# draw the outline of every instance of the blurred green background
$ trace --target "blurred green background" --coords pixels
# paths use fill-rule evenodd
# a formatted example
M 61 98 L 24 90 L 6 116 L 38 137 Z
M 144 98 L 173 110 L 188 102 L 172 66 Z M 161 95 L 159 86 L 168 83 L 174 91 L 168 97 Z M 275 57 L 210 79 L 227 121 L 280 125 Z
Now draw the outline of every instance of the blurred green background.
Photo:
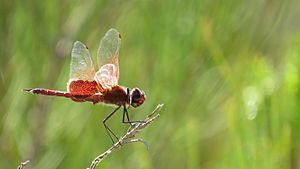
M 86 44 L 95 58 L 100 39 L 109 28 L 117 28 L 122 34 L 122 45 L 120 55 L 120 84 L 131 88 L 137 86 L 146 92 L 147 99 L 144 105 L 136 109 L 130 109 L 130 114 L 133 119 L 142 119 L 160 103 L 164 103 L 160 118 L 137 136 L 146 140 L 151 144 L 149 152 L 141 143 L 127 145 L 112 154 L 102 162 L 98 168 L 165 169 L 233 169 L 267 169 L 300 168 L 300 14 L 300 2 L 295 0 L 275 1 L 270 0 L 236 1 L 232 0 L 224 1 L 201 0 L 189 1 L 163 0 L 108 1 L 110 0 L 73 1 L 67 0 L 21 1 L 0 0 L 0 7 L 0 108 L 0 168 L 16 168 L 21 161 L 31 160 L 29 168 L 40 169 L 87 168 L 95 157 L 112 145 L 101 122 L 113 108 L 89 103 L 76 103 L 64 98 L 49 97 L 24 93 L 22 89 L 32 87 L 42 87 L 51 89 L 66 90 L 66 84 L 68 80 L 71 48 L 74 41 L 79 40 Z M 119 113 L 109 121 L 109 126 L 121 136 L 126 130 L 126 126 L 120 123 L 123 116 Z

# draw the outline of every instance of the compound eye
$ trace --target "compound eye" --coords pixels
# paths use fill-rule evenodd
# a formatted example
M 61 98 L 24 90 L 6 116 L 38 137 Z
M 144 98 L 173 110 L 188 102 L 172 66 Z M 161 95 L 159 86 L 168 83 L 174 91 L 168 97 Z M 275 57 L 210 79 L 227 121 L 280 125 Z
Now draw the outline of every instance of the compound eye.
M 138 88 L 134 88 L 131 92 L 131 100 L 132 100 L 131 104 L 133 107 L 137 107 L 141 105 L 142 104 L 143 104 L 145 97 L 144 99 L 144 95 Z
M 135 92 L 132 96 L 133 101 L 136 102 L 134 101 L 139 101 L 140 97 L 141 99 L 141 94 L 139 92 Z

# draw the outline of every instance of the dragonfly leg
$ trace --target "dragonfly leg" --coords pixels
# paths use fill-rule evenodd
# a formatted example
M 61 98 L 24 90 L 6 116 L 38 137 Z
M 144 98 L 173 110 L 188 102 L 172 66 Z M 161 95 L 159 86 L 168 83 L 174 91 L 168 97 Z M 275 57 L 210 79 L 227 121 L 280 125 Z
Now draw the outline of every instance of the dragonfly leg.
M 121 106 L 118 107 L 112 112 L 103 120 L 103 124 L 110 138 L 114 145 L 114 139 L 113 141 L 112 134 L 118 141 L 119 138 L 115 135 L 117 134 L 113 134 L 115 133 L 110 129 L 106 123 L 107 120 L 111 117 L 113 116 L 111 115 L 115 115 L 113 114 L 119 110 Z
M 128 111 L 125 105 L 123 106 L 124 108 L 123 114 L 122 123 L 128 124 L 129 123 L 132 127 L 133 125 L 133 123 L 143 123 L 145 122 L 141 120 L 137 120 L 131 121 L 129 117 Z M 125 120 L 125 115 L 127 120 L 126 122 Z

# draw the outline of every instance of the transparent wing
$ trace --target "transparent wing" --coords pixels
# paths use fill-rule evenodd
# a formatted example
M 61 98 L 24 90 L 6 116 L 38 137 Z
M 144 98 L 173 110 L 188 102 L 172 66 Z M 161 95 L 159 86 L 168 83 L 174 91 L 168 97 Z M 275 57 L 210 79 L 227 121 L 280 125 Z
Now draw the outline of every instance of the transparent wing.
M 104 64 L 96 74 L 97 82 L 100 83 L 103 89 L 108 89 L 112 87 L 117 85 L 118 83 L 118 79 L 116 78 L 117 74 L 117 69 L 114 64 L 106 64 L 105 66 Z
M 119 65 L 118 61 L 119 51 L 121 44 L 121 36 L 119 32 L 115 29 L 111 29 L 106 32 L 105 36 L 101 40 L 97 55 L 99 70 L 96 74 L 95 78 L 100 85 L 105 89 L 110 88 L 117 85 L 118 84 L 119 76 Z
M 93 81 L 94 79 L 95 71 L 94 67 L 88 48 L 82 43 L 78 41 L 76 41 L 73 46 L 73 47 L 71 55 L 70 74 L 70 80 L 68 81 L 80 80 Z

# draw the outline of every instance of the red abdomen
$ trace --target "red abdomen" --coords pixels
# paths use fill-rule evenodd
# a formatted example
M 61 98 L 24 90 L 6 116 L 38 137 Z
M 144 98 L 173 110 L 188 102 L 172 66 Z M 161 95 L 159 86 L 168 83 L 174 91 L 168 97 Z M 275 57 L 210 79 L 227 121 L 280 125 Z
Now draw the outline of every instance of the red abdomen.
M 80 80 L 76 81 L 71 81 L 68 86 L 68 88 L 69 92 L 66 92 L 54 90 L 39 88 L 31 89 L 27 89 L 24 91 L 30 92 L 34 94 L 39 94 L 53 96 L 58 96 L 70 98 L 74 101 L 79 102 L 85 102 L 87 101 L 95 103 L 93 104 L 100 102 L 108 104 L 117 105 L 124 105 L 129 102 L 128 101 L 128 96 L 126 91 L 123 87 L 119 86 L 114 86 L 112 89 L 108 90 L 101 90 L 101 87 L 94 81 L 91 82 Z

